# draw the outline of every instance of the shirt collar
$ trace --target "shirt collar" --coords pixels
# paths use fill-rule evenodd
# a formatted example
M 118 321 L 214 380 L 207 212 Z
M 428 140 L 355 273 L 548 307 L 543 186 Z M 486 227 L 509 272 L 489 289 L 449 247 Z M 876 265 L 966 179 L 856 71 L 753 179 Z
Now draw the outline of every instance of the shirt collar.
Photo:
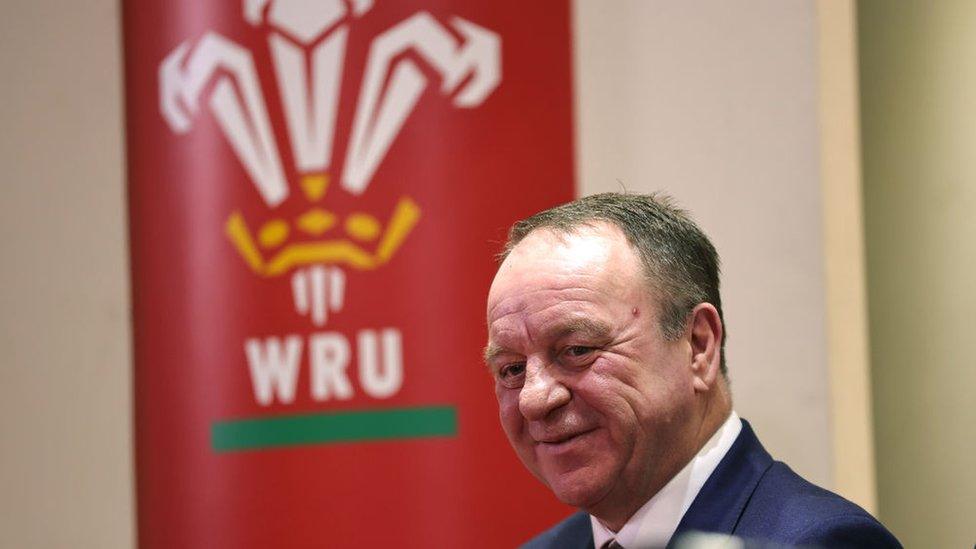
M 612 532 L 591 515 L 591 522 L 595 547 L 600 547 L 610 539 L 614 539 L 625 549 L 634 549 L 644 547 L 663 547 L 668 543 L 685 513 L 709 477 L 729 450 L 742 429 L 742 423 L 736 412 L 732 411 L 727 419 L 689 463 L 631 517 L 617 533 Z

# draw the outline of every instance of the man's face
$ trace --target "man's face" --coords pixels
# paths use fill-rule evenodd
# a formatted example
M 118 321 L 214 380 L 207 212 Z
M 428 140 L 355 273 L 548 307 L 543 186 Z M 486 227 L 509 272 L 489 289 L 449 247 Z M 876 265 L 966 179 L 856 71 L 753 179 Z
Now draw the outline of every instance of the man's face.
M 535 230 L 514 248 L 496 274 L 488 299 L 489 342 L 485 356 L 494 379 L 502 426 L 522 462 L 566 503 L 589 510 L 634 506 L 646 500 L 680 469 L 696 434 L 691 346 L 686 336 L 675 341 L 665 341 L 658 324 L 658 310 L 636 254 L 617 227 L 602 223 L 560 236 L 548 230 Z

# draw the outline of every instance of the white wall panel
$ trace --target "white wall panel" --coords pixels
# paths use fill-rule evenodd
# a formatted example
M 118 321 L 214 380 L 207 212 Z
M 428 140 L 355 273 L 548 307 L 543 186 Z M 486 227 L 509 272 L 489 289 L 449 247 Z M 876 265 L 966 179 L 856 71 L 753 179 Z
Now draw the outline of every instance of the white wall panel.
M 832 485 L 832 454 L 825 328 L 824 275 L 817 90 L 818 86 L 816 5 L 809 2 L 772 0 L 738 3 L 715 1 L 601 1 L 575 0 L 578 175 L 583 195 L 610 190 L 665 191 L 690 210 L 714 241 L 723 260 L 723 300 L 729 335 L 727 354 L 736 410 L 751 422 L 769 450 L 814 482 Z

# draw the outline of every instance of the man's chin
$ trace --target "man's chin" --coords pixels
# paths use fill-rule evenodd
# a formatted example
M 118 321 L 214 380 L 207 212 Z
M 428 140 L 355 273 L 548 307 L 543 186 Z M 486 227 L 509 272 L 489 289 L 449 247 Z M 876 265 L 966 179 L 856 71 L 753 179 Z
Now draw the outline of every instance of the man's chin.
M 574 507 L 585 509 L 595 506 L 604 498 L 609 490 L 609 484 L 603 476 L 588 470 L 581 469 L 572 472 L 555 475 L 547 475 L 546 482 L 554 494 L 561 502 Z

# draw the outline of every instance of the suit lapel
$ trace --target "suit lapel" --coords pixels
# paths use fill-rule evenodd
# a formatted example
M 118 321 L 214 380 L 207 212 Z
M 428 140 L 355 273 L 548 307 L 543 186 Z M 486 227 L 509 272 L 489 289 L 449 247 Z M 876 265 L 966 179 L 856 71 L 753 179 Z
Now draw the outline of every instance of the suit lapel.
M 698 531 L 728 534 L 732 534 L 750 498 L 764 473 L 772 465 L 773 460 L 760 443 L 748 422 L 742 419 L 742 430 L 730 449 L 705 483 L 679 524 L 672 539 L 676 540 L 683 532 Z
M 558 533 L 548 541 L 546 547 L 562 549 L 594 549 L 594 544 L 590 516 L 583 511 L 579 511 L 562 523 L 558 528 Z

